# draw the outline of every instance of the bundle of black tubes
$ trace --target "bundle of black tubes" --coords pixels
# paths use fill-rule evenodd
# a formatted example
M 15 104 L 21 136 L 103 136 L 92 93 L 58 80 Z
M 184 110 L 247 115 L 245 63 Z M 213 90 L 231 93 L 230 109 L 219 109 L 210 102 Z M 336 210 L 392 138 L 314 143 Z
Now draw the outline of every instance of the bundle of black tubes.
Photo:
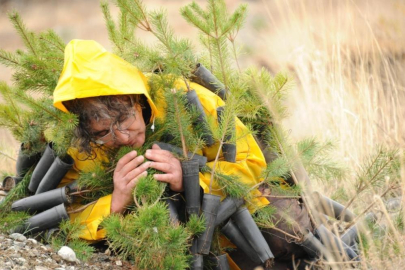
M 67 154 L 62 158 L 58 157 L 52 147 L 52 143 L 49 143 L 41 156 L 36 155 L 32 156 L 24 156 L 21 150 L 17 161 L 17 174 L 21 177 L 37 162 L 38 162 L 31 176 L 28 188 L 33 195 L 16 201 L 12 205 L 12 211 L 26 211 L 34 215 L 23 224 L 14 230 L 15 232 L 26 233 L 34 233 L 46 230 L 58 226 L 61 221 L 69 218 L 65 206 L 72 203 L 72 199 L 69 193 L 71 188 L 67 187 L 56 188 L 68 171 L 74 165 L 74 160 Z

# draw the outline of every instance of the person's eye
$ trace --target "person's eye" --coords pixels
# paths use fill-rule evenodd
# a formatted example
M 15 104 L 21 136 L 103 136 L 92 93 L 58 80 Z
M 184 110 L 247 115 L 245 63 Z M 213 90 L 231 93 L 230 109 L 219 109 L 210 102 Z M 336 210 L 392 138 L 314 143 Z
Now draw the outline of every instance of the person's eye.
M 110 131 L 111 130 L 104 130 L 94 133 L 94 137 L 99 138 L 106 136 Z

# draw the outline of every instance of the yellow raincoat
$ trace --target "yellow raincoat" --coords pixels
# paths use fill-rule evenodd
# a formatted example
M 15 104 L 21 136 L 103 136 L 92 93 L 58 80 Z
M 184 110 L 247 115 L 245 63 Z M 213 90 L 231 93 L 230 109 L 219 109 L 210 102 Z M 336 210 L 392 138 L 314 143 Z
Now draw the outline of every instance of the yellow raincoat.
M 148 93 L 148 86 L 146 77 L 135 67 L 117 56 L 107 51 L 100 45 L 94 41 L 73 40 L 66 46 L 64 67 L 54 93 L 54 106 L 63 111 L 68 112 L 62 102 L 68 100 L 98 96 L 115 95 L 142 94 L 146 96 L 152 111 L 151 122 L 156 118 L 164 119 L 163 109 L 156 107 Z M 253 137 L 249 135 L 238 139 L 236 147 L 237 151 L 236 163 L 225 162 L 222 156 L 217 164 L 222 173 L 235 175 L 239 176 L 240 180 L 252 186 L 258 182 L 261 172 L 266 165 L 263 155 Z M 79 213 L 71 214 L 71 219 L 79 219 L 86 228 L 82 233 L 81 238 L 88 240 L 99 240 L 105 237 L 105 231 L 98 228 L 103 218 L 110 214 L 111 194 L 99 199 Z M 79 172 L 92 170 L 96 164 L 102 161 L 105 157 L 98 148 L 94 150 L 98 152 L 96 160 L 83 160 L 83 156 L 74 147 L 67 152 L 75 159 L 74 169 L 70 170 L 63 180 L 61 186 L 68 184 L 78 178 Z M 225 104 L 219 97 L 200 85 L 194 83 L 190 83 L 191 88 L 195 89 L 204 109 L 206 114 L 216 119 L 216 108 Z M 207 165 L 212 167 L 218 148 L 218 143 L 204 149 L 202 155 L 207 157 L 208 161 Z M 210 175 L 200 173 L 200 185 L 207 193 L 210 179 Z M 267 199 L 261 198 L 251 202 L 251 211 L 268 203 Z M 238 119 L 237 122 L 236 132 L 242 135 L 246 128 Z M 179 80 L 176 86 L 180 89 L 186 89 L 185 83 Z M 215 194 L 223 196 L 220 189 L 214 184 Z

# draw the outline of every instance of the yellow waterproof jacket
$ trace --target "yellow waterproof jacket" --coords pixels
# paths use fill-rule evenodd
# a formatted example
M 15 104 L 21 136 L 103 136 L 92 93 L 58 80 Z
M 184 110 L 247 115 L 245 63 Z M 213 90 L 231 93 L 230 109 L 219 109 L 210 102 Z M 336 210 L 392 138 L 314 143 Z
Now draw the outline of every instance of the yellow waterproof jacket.
M 81 98 L 110 95 L 142 94 L 146 96 L 152 111 L 151 122 L 156 118 L 164 119 L 163 108 L 157 108 L 148 93 L 148 86 L 146 77 L 135 67 L 117 56 L 107 51 L 95 41 L 73 40 L 66 46 L 64 67 L 54 93 L 54 107 L 66 112 L 67 110 L 63 104 L 63 101 Z M 261 173 L 266 164 L 263 155 L 254 139 L 251 135 L 239 137 L 236 144 L 237 154 L 235 163 L 226 162 L 221 155 L 216 167 L 222 173 L 230 175 L 237 175 L 241 181 L 251 186 L 257 184 Z M 86 229 L 81 235 L 84 240 L 99 240 L 105 237 L 105 231 L 98 229 L 102 219 L 110 214 L 111 194 L 99 199 L 93 204 L 71 215 L 71 219 L 79 219 Z M 65 185 L 77 179 L 81 171 L 91 171 L 96 164 L 107 158 L 99 149 L 95 149 L 98 157 L 94 160 L 84 160 L 83 154 L 79 153 L 76 148 L 70 148 L 68 152 L 75 160 L 74 168 L 68 172 L 60 185 Z M 195 90 L 207 115 L 216 120 L 216 108 L 225 104 L 218 96 L 198 84 L 190 83 L 190 87 Z M 219 145 L 215 143 L 213 146 L 204 148 L 202 154 L 207 157 L 207 165 L 212 168 Z M 248 206 L 251 211 L 268 203 L 267 199 L 259 197 L 249 202 Z M 207 193 L 210 180 L 210 175 L 200 173 L 200 185 Z M 246 128 L 237 118 L 236 125 L 236 135 L 245 134 Z M 214 182 L 213 187 L 213 193 L 222 196 L 221 189 Z M 186 89 L 185 83 L 179 80 L 175 86 L 179 89 Z M 256 190 L 255 195 L 260 194 Z

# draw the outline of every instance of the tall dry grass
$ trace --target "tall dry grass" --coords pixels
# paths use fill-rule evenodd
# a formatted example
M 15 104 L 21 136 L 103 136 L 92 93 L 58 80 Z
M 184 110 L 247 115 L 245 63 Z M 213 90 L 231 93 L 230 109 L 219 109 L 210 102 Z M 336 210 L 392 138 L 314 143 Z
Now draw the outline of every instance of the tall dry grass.
M 372 204 L 371 210 L 379 214 L 378 226 L 367 232 L 368 253 L 363 255 L 366 259 L 358 268 L 389 269 L 405 269 L 404 261 L 405 255 L 405 239 L 404 232 L 398 224 L 404 216 L 401 209 L 392 214 L 387 211 L 386 202 L 389 198 L 402 195 L 405 187 L 404 178 L 395 180 L 401 183 L 401 187 L 381 197 L 381 193 L 387 186 L 372 188 L 361 194 L 355 194 L 353 186 L 355 173 L 360 167 L 365 157 L 371 154 L 376 145 L 385 145 L 392 148 L 403 149 L 405 145 L 404 105 L 405 97 L 405 42 L 405 1 L 378 1 L 289 0 L 261 1 L 266 11 L 266 26 L 258 32 L 261 39 L 265 40 L 266 47 L 264 60 L 273 71 L 286 70 L 295 77 L 296 87 L 288 101 L 291 115 L 284 123 L 291 131 L 291 136 L 296 140 L 309 136 L 315 136 L 321 140 L 330 139 L 338 142 L 337 153 L 342 157 L 351 173 L 344 182 L 333 181 L 316 185 L 317 189 L 345 203 L 352 197 L 356 197 L 351 209 L 360 214 Z M 348 265 L 332 265 L 337 268 L 350 268 Z M 387 179 L 387 183 L 393 179 Z

